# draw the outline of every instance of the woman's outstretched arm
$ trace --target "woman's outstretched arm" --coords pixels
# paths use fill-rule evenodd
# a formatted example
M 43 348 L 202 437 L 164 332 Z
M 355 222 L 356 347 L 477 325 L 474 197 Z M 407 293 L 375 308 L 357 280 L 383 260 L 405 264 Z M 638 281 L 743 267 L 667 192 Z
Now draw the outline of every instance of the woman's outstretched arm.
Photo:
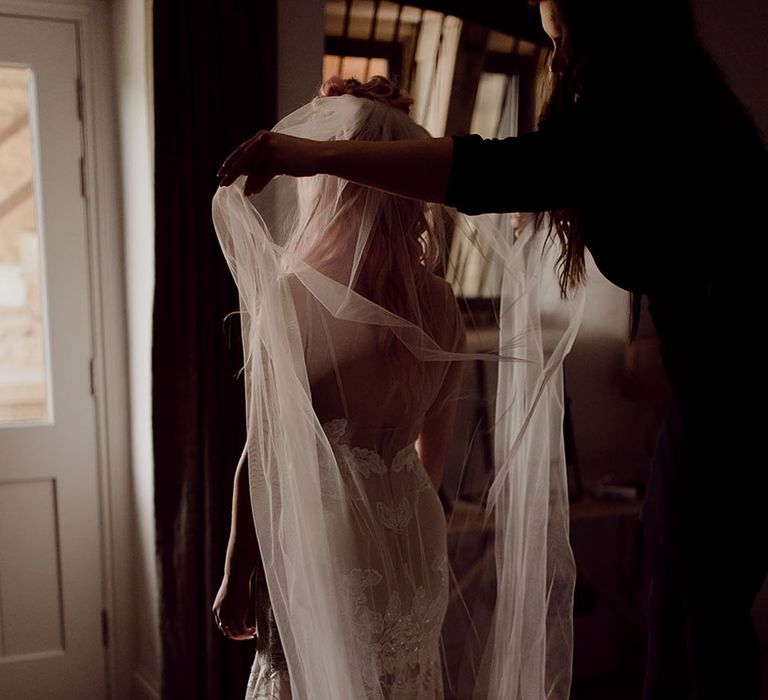
M 506 139 L 484 139 L 478 135 L 393 141 L 315 141 L 267 131 L 260 132 L 240 146 L 226 159 L 219 172 L 222 187 L 229 185 L 242 175 L 247 175 L 244 191 L 247 195 L 260 192 L 275 175 L 307 176 L 328 174 L 406 197 L 447 204 L 469 214 L 493 212 L 535 212 L 580 206 L 585 191 L 599 191 L 600 187 L 586 163 L 591 162 L 602 152 L 590 134 L 576 122 L 569 125 Z M 598 171 L 607 176 L 613 170 L 603 165 Z
M 445 202 L 453 156 L 453 143 L 451 138 L 432 138 L 384 142 L 374 141 L 314 141 L 266 131 L 261 131 L 244 143 L 227 158 L 219 172 L 222 186 L 230 185 L 241 175 L 247 175 L 245 190 L 247 195 L 259 192 L 277 175 L 307 176 L 321 174 L 329 174 L 406 197 L 434 202 Z

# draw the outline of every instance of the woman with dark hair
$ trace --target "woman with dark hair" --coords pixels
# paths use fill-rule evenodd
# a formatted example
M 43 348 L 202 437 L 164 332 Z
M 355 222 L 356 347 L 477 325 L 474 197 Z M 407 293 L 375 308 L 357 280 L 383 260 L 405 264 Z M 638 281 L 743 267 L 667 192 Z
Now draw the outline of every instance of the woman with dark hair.
M 759 655 L 750 607 L 768 571 L 766 477 L 753 391 L 765 382 L 764 364 L 743 355 L 752 338 L 743 338 L 763 312 L 760 297 L 765 251 L 763 199 L 768 189 L 768 153 L 756 127 L 696 38 L 687 0 L 665 0 L 656 3 L 603 0 L 543 0 L 538 3 L 543 26 L 553 43 L 549 98 L 536 133 L 497 141 L 476 136 L 393 142 L 314 142 L 260 131 L 227 159 L 220 173 L 223 186 L 246 174 L 245 194 L 259 191 L 277 174 L 300 176 L 326 173 L 408 197 L 447 203 L 466 213 L 531 211 L 549 214 L 550 228 L 561 244 L 560 275 L 563 294 L 583 281 L 585 248 L 589 249 L 603 275 L 638 299 L 646 295 L 675 397 L 655 455 L 643 517 L 653 551 L 645 698 L 758 698 L 760 679 Z

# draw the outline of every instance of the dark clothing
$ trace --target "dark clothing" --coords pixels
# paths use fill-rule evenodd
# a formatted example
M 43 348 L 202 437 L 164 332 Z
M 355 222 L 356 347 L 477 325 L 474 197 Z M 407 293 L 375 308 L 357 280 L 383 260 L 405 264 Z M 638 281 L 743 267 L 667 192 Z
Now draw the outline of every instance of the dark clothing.
M 687 646 L 692 658 L 694 687 L 705 677 L 718 688 L 711 667 L 715 647 L 706 620 L 728 619 L 737 597 L 743 613 L 745 591 L 756 593 L 768 567 L 766 465 L 762 449 L 764 427 L 753 406 L 762 404 L 766 377 L 763 354 L 753 352 L 758 326 L 764 315 L 762 289 L 767 265 L 765 200 L 768 196 L 768 157 L 761 137 L 704 52 L 697 52 L 677 59 L 676 70 L 652 71 L 623 95 L 601 100 L 585 95 L 563 115 L 535 133 L 505 140 L 484 140 L 478 136 L 456 137 L 447 202 L 465 213 L 576 210 L 584 241 L 604 276 L 625 290 L 647 295 L 676 403 L 674 423 L 665 429 L 666 457 L 654 461 L 644 521 L 665 554 L 656 560 L 674 562 L 674 580 L 683 582 L 684 618 L 695 639 Z M 754 641 L 743 627 L 734 626 L 733 648 L 754 649 Z M 754 693 L 716 697 L 754 698 Z M 713 580 L 728 586 L 712 588 Z M 721 673 L 731 673 L 720 663 Z
M 668 518 L 670 499 L 677 489 L 669 482 L 675 478 L 675 467 L 686 457 L 680 453 L 685 444 L 684 426 L 678 408 L 673 402 L 655 452 L 644 520 L 655 524 L 647 530 L 651 567 L 651 582 L 648 605 L 649 639 L 643 700 L 684 699 L 692 695 L 699 700 L 738 700 L 758 698 L 761 675 L 759 649 L 751 617 L 751 608 L 766 573 L 766 556 L 760 557 L 759 541 L 749 530 L 735 531 L 722 524 L 720 510 L 712 507 L 710 517 L 718 526 L 683 555 L 667 541 L 670 530 Z M 743 540 L 743 547 L 732 541 L 733 536 Z

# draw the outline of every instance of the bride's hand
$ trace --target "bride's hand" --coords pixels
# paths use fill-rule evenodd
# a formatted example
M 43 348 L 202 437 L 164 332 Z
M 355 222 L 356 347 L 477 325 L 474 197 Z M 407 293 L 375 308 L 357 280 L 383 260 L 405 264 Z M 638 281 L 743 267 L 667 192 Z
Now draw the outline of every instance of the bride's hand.
M 322 142 L 265 131 L 259 131 L 253 137 L 242 144 L 228 156 L 218 172 L 221 186 L 228 186 L 243 174 L 247 175 L 244 190 L 245 195 L 261 192 L 273 177 L 278 175 L 305 176 L 318 174 Z
M 218 627 L 227 638 L 234 640 L 249 640 L 257 637 L 257 627 L 245 624 L 251 599 L 251 576 L 229 576 L 225 575 L 213 604 L 212 609 Z

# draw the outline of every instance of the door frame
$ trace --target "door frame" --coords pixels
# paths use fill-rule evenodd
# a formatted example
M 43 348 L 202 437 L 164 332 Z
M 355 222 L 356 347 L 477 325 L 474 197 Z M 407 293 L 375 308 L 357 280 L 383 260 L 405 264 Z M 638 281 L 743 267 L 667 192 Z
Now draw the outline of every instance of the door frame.
M 103 0 L 0 0 L 0 13 L 7 16 L 68 22 L 75 26 L 81 86 L 83 147 L 86 195 L 86 220 L 93 345 L 91 349 L 97 444 L 102 579 L 107 645 L 105 651 L 107 694 L 111 700 L 128 700 L 134 685 L 132 674 L 135 662 L 133 618 L 134 600 L 133 542 L 129 534 L 135 530 L 132 493 L 129 409 L 126 305 L 123 262 L 124 258 L 119 189 L 116 114 L 113 90 L 113 60 L 110 48 L 111 28 L 111 5 Z

